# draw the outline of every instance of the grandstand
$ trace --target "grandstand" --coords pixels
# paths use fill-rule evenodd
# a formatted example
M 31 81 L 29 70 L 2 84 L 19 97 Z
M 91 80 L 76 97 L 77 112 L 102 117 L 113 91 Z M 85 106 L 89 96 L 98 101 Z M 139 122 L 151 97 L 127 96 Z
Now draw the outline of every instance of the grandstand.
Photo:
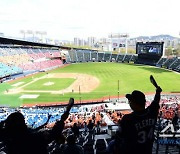
M 44 46 L 38 47 L 33 47 L 35 46 L 29 47 L 21 46 L 21 47 L 9 45 L 6 46 L 4 45 L 0 47 L 0 66 L 2 69 L 0 76 L 2 78 L 10 75 L 14 75 L 23 73 L 29 71 L 41 71 L 51 69 L 62 65 L 62 61 L 59 59 L 61 58 L 60 51 L 60 47 L 52 48 L 42 47 Z M 67 48 L 68 50 L 68 54 L 66 54 L 66 61 L 69 62 L 103 62 L 101 61 L 108 62 L 127 62 L 127 63 L 131 62 L 136 63 L 137 59 L 137 55 L 131 54 L 114 54 L 111 52 L 99 52 L 92 50 L 83 50 L 75 49 L 73 50 L 69 48 Z M 180 61 L 178 57 L 173 57 L 169 58 L 165 57 L 161 57 L 157 63 L 156 62 L 156 66 L 165 68 L 173 70 L 179 72 L 180 66 Z M 5 42 L 2 37 L 1 40 L 2 42 L 8 44 L 8 40 L 4 39 L 7 41 Z M 22 44 L 25 42 L 18 42 L 18 44 Z M 9 43 L 12 43 L 13 40 L 9 40 Z
M 89 59 L 94 62 L 97 61 L 98 61 L 98 52 L 94 51 L 92 52 L 90 52 L 91 57 L 90 55 L 91 58 Z
M 85 56 L 83 56 L 79 57 L 80 61 L 76 59 L 79 58 L 76 56 L 79 51 L 75 50 L 71 51 L 68 51 L 68 55 L 67 53 L 66 58 L 67 62 L 96 62 L 103 62 L 101 61 L 108 62 L 124 62 L 128 63 L 133 62 L 131 63 L 136 63 L 137 59 L 137 55 L 135 54 L 114 54 L 111 52 L 102 53 L 100 52 L 97 53 L 93 51 L 88 50 L 88 51 L 83 50 L 82 52 L 81 50 L 81 54 Z M 165 57 L 161 57 L 157 63 L 156 64 L 157 67 L 160 67 L 172 70 L 179 72 L 180 66 L 180 61 L 179 57 L 175 57 L 169 58 Z M 72 58 L 69 58 L 70 57 Z
M 65 133 L 70 132 L 70 128 L 72 127 L 74 123 L 78 123 L 80 128 L 80 136 L 78 140 L 79 145 L 83 146 L 85 153 L 107 153 L 106 150 L 111 139 L 115 134 L 117 128 L 118 121 L 122 118 L 124 114 L 131 112 L 128 108 L 125 111 L 126 106 L 122 107 L 121 103 L 119 104 L 111 102 L 113 103 L 108 103 L 96 104 L 92 105 L 92 104 L 80 106 L 75 106 L 71 109 L 69 117 L 65 123 Z M 161 102 L 162 108 L 161 106 L 162 115 L 161 120 L 158 121 L 155 133 L 156 140 L 155 140 L 153 148 L 153 154 L 158 154 L 168 153 L 177 154 L 180 152 L 179 147 L 173 144 L 166 144 L 160 143 L 161 139 L 158 132 L 160 123 L 162 127 L 163 126 L 167 126 L 167 121 L 171 121 L 174 116 L 173 110 L 179 109 L 180 105 L 176 103 L 180 101 L 180 96 L 172 95 L 171 96 L 167 95 L 163 95 Z M 51 107 L 19 108 L 18 110 L 25 116 L 25 120 L 28 126 L 34 128 L 40 127 L 42 125 L 47 121 L 48 115 L 52 115 L 46 128 L 51 128 L 54 124 L 61 116 L 65 110 L 65 107 L 60 106 L 58 107 Z M 88 133 L 85 129 L 84 122 L 88 123 L 94 116 L 95 120 L 95 125 L 94 129 L 95 133 L 93 134 Z M 15 111 L 15 109 L 7 108 L 1 108 L 0 115 L 0 121 L 5 120 L 9 115 Z M 97 132 L 96 126 L 98 121 L 102 121 L 101 122 L 100 132 Z M 149 105 L 153 98 L 150 94 L 147 98 L 147 106 Z M 50 145 L 49 150 L 51 150 L 53 145 Z M 124 99 L 120 100 L 120 102 L 124 103 Z M 1 149 L 3 152 L 3 146 L 1 143 Z
M 98 53 L 98 62 L 100 62 L 104 61 L 104 57 L 105 53 L 101 52 L 103 53 L 99 52 Z
M 62 64 L 60 60 L 53 58 L 60 57 L 60 54 L 58 50 L 52 50 L 50 51 L 45 49 L 41 49 L 25 48 L 21 47 L 17 48 L 10 47 L 4 48 L 6 47 L 0 49 L 2 50 L 3 56 L 1 54 L 1 62 L 2 62 L 6 65 L 11 65 L 12 68 L 13 66 L 15 67 L 10 69 L 13 69 L 11 70 L 19 68 L 19 70 L 28 71 L 30 71 L 34 70 L 39 71 L 45 69 L 51 68 L 58 66 Z M 12 75 L 15 74 L 17 73 L 12 73 Z M 23 71 L 19 71 L 21 72 Z
M 55 68 L 63 66 L 63 62 L 61 58 L 61 49 L 66 49 L 66 63 L 100 62 L 134 63 L 135 63 L 138 58 L 136 54 L 115 54 L 111 52 L 99 52 L 92 50 L 88 50 L 74 49 L 57 46 L 39 44 L 14 40 L 14 44 L 12 45 L 13 40 L 1 39 L 3 44 L 0 47 L 0 80 L 5 81 L 12 77 L 14 78 L 37 72 L 51 70 Z M 124 98 L 111 98 L 98 102 L 89 102 L 83 106 L 81 102 L 73 107 L 68 118 L 65 123 L 64 134 L 72 133 L 70 129 L 74 123 L 78 123 L 80 130 L 80 135 L 77 141 L 83 148 L 85 154 L 88 153 L 96 154 L 101 153 L 108 153 L 107 150 L 108 145 L 116 132 L 118 127 L 118 123 L 124 115 L 131 112 L 129 106 Z M 21 112 L 24 115 L 27 125 L 32 128 L 37 128 L 46 123 L 49 114 L 52 115 L 46 128 L 47 129 L 51 129 L 56 121 L 59 119 L 66 109 L 64 105 L 55 105 L 51 104 L 48 106 L 42 106 L 35 105 L 32 107 L 23 106 L 16 108 L 0 107 L 0 121 L 5 120 L 9 115 L 17 110 Z M 159 154 L 164 153 L 174 153 L 172 154 L 180 153 L 179 145 L 163 144 L 160 143 L 159 129 L 159 125 L 167 126 L 168 122 L 171 122 L 174 116 L 174 111 L 177 110 L 180 115 L 180 96 L 175 94 L 176 95 L 162 95 L 161 108 L 162 114 L 157 124 L 155 135 L 155 140 L 153 148 L 153 153 Z M 161 57 L 156 64 L 156 66 L 180 72 L 180 59 L 176 57 L 170 58 Z M 93 119 L 94 121 L 94 132 L 93 134 L 86 130 L 86 123 Z M 146 104 L 149 105 L 153 98 L 153 95 L 148 95 Z M 3 143 L 0 143 L 0 152 L 5 152 Z M 50 153 L 53 148 L 53 144 L 50 144 L 48 148 Z M 97 126 L 99 120 L 100 122 L 100 132 L 97 131 Z
M 45 44 L 45 46 L 40 45 L 36 43 L 34 44 L 30 42 L 29 43 L 24 41 L 15 40 L 4 38 L 0 38 L 0 40 L 2 44 L 0 47 L 0 63 L 1 71 L 0 78 L 2 79 L 11 76 L 19 74 L 29 74 L 33 72 L 36 72 L 43 71 L 58 67 L 62 65 L 61 56 L 59 50 L 59 48 L 47 48 Z M 30 44 L 30 45 L 33 45 L 29 47 L 26 46 Z

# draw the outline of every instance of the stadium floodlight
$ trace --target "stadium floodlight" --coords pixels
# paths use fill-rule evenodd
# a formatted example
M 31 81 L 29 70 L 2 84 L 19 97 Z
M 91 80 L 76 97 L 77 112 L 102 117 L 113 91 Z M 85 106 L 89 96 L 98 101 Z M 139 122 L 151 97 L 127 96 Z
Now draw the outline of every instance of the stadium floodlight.
M 36 31 L 37 36 L 39 34 L 41 36 L 41 40 L 43 43 L 43 35 L 47 35 L 47 32 L 45 31 Z
M 35 31 L 35 34 L 37 35 L 41 35 L 41 31 Z M 39 37 L 40 36 L 35 36 L 38 37 L 39 40 L 38 41 L 39 43 L 40 39 Z
M 39 31 L 35 31 L 36 34 L 39 34 Z
M 4 33 L 0 32 L 0 36 L 4 36 Z
M 25 30 L 20 30 L 20 32 L 23 36 L 24 41 L 25 40 L 25 36 L 26 32 Z
M 20 33 L 25 33 L 25 31 L 24 30 L 20 30 Z
M 47 32 L 46 31 L 42 31 L 42 32 L 43 35 L 47 35 Z
M 27 30 L 27 34 L 33 35 L 32 36 L 34 42 L 34 32 L 31 30 Z
M 33 34 L 33 31 L 31 30 L 27 30 L 28 35 L 29 34 Z

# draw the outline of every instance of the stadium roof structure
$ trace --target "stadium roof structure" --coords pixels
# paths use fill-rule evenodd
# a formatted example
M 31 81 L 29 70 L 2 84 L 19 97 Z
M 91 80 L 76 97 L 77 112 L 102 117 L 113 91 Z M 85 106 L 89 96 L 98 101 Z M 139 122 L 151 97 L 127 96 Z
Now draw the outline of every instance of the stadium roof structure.
M 48 44 L 33 42 L 21 40 L 8 38 L 2 37 L 0 37 L 0 45 L 7 45 L 22 46 L 27 46 L 40 47 L 44 47 L 55 48 L 68 49 L 69 47 L 58 46 L 56 45 Z
M 15 39 L 3 37 L 0 37 L 0 46 L 4 46 L 19 47 L 30 47 L 45 48 L 52 48 L 70 50 L 87 50 L 89 49 L 75 48 L 71 47 L 61 46 L 50 44 L 40 43 L 27 41 Z M 93 50 L 96 51 L 98 50 Z

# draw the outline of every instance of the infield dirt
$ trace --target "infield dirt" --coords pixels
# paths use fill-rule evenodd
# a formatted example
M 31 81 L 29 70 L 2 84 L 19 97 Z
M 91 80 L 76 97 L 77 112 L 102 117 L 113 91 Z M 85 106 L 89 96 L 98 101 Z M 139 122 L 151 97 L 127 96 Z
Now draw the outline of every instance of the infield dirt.
M 34 78 L 33 81 L 30 82 L 22 86 L 15 88 L 9 90 L 6 94 L 11 94 L 25 92 L 34 92 L 45 93 L 60 94 L 66 93 L 73 92 L 77 93 L 78 92 L 88 93 L 92 91 L 98 87 L 100 83 L 99 79 L 91 75 L 86 74 L 74 73 L 53 73 L 49 74 L 46 74 L 45 76 L 38 78 Z M 24 87 L 35 82 L 36 82 L 41 79 L 45 79 L 43 78 L 74 78 L 75 80 L 70 86 L 62 90 L 24 90 L 23 87 Z M 52 80 L 51 82 L 53 82 Z

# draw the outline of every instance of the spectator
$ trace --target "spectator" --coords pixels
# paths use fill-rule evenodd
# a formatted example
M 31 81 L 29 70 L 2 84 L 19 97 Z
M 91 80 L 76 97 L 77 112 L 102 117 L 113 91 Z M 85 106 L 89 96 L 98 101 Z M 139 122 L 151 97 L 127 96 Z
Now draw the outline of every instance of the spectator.
M 177 128 L 178 130 L 178 117 L 177 112 L 172 120 L 172 123 L 176 132 Z
M 64 147 L 63 152 L 66 154 L 84 154 L 84 153 L 83 149 L 80 145 L 76 144 L 76 139 L 75 135 L 69 135 L 67 138 L 67 143 Z
M 20 112 L 15 112 L 9 115 L 7 119 L 3 122 L 3 125 L 1 122 L 0 133 L 0 140 L 4 142 L 6 148 L 5 152 L 8 154 L 46 154 L 48 153 L 47 149 L 47 145 L 54 140 L 55 140 L 59 135 L 60 137 L 64 127 L 64 122 L 67 118 L 69 114 L 69 112 L 71 108 L 74 103 L 74 99 L 70 99 L 70 104 L 67 108 L 67 111 L 61 116 L 61 120 L 57 121 L 52 129 L 53 130 L 39 132 L 27 127 L 24 117 Z
M 92 135 L 92 139 L 94 139 L 95 133 L 94 128 L 94 124 L 91 119 L 90 121 L 89 119 L 89 122 L 87 126 L 88 130 L 89 130 L 89 134 Z
M 100 121 L 97 121 L 96 129 L 96 133 L 99 134 L 100 134 L 101 131 L 100 126 Z
M 111 141 L 109 142 L 107 147 L 106 150 L 109 154 L 113 154 L 116 153 L 116 149 L 114 148 L 116 148 L 115 144 L 116 146 L 116 141 L 114 136 L 112 136 L 111 139 Z
M 59 154 L 63 153 L 63 151 L 65 144 L 65 139 L 64 135 L 60 135 L 62 136 L 57 137 L 51 144 L 48 151 L 49 151 L 50 154 Z
M 157 119 L 159 108 L 160 94 L 162 90 L 160 87 L 157 87 L 155 96 L 153 101 L 150 106 L 145 109 L 145 101 L 146 103 L 145 95 L 141 92 L 136 90 L 131 93 L 132 94 L 127 94 L 126 97 L 128 99 L 130 107 L 134 111 L 131 113 L 123 116 L 123 117 L 120 123 L 120 131 L 116 138 L 116 146 L 118 150 L 117 151 L 118 153 L 129 154 L 135 153 L 140 154 L 152 154 L 153 138 L 154 129 Z
M 79 137 L 79 126 L 78 128 L 77 123 L 74 123 L 73 127 L 71 129 L 75 136 L 78 137 Z
M 87 132 L 87 128 L 88 130 L 87 125 L 87 124 L 84 120 L 84 131 Z
M 94 122 L 93 124 L 92 120 L 89 120 L 89 122 L 87 126 L 87 128 L 90 130 L 88 131 L 93 131 L 94 127 Z

